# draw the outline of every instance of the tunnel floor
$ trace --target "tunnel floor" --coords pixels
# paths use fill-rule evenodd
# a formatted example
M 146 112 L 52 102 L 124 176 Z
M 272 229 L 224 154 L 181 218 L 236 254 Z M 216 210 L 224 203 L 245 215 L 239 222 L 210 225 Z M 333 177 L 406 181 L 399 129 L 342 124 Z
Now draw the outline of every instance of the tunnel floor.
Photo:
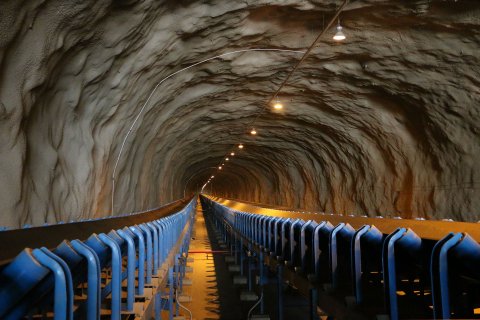
M 186 302 L 182 304 L 192 312 L 193 319 L 241 319 L 240 315 L 241 311 L 238 304 L 239 302 L 235 290 L 232 290 L 231 279 L 226 267 L 225 263 L 221 263 L 224 255 L 216 257 L 211 254 L 201 253 L 190 253 L 188 256 L 194 258 L 193 262 L 189 262 L 188 266 L 192 267 L 192 273 L 187 273 L 187 278 L 192 279 L 192 286 L 185 286 L 182 294 L 192 298 L 191 302 Z M 207 226 L 200 202 L 198 203 L 194 226 L 189 251 L 194 252 L 206 252 L 210 251 L 221 250 L 218 243 L 210 240 L 214 238 L 211 229 Z M 185 314 L 185 310 L 181 310 L 181 314 L 189 318 L 189 314 Z
M 192 272 L 186 274 L 186 278 L 192 280 L 192 286 L 184 286 L 182 295 L 187 297 L 186 301 L 181 303 L 192 312 L 192 319 L 198 320 L 203 319 L 225 319 L 234 320 L 247 319 L 248 311 L 255 302 L 240 302 L 240 292 L 245 290 L 245 286 L 237 286 L 232 283 L 234 274 L 229 272 L 224 253 L 207 254 L 202 252 L 219 251 L 226 251 L 219 243 L 214 229 L 206 217 L 199 202 L 198 203 L 189 251 L 189 257 L 194 259 L 187 265 L 192 268 Z M 283 319 L 308 319 L 308 302 L 292 288 L 285 287 L 284 294 L 285 303 Z M 273 282 L 265 286 L 264 300 L 266 313 L 268 313 L 271 319 L 276 319 L 276 286 Z M 189 313 L 181 309 L 179 313 L 189 320 Z

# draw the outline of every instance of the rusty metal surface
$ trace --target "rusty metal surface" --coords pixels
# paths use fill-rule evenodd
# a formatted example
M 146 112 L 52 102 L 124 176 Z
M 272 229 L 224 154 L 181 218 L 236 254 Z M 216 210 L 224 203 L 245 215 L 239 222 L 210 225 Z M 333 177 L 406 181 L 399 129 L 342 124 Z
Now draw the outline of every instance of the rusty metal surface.
M 297 218 L 305 220 L 324 221 L 326 220 L 335 225 L 341 222 L 348 223 L 353 227 L 357 229 L 364 225 L 375 225 L 379 230 L 385 234 L 391 233 L 399 227 L 411 228 L 417 235 L 424 239 L 435 240 L 439 240 L 450 232 L 462 232 L 467 233 L 478 242 L 480 242 L 480 223 L 455 222 L 451 221 L 423 220 L 399 219 L 375 218 L 361 217 L 357 216 L 353 217 L 351 216 L 308 213 L 289 211 L 282 207 L 277 207 L 273 206 L 240 201 L 208 196 L 208 198 L 232 209 L 240 211 L 271 216 Z
M 107 233 L 113 229 L 117 229 L 158 219 L 167 216 L 180 210 L 187 205 L 192 198 L 188 197 L 177 201 L 155 210 L 134 215 L 93 221 L 88 221 L 53 225 L 49 226 L 34 227 L 25 229 L 19 229 L 0 232 L 0 266 L 7 263 L 26 247 L 35 248 L 41 247 L 54 248 L 64 240 L 70 240 L 77 239 L 84 240 L 94 233 Z

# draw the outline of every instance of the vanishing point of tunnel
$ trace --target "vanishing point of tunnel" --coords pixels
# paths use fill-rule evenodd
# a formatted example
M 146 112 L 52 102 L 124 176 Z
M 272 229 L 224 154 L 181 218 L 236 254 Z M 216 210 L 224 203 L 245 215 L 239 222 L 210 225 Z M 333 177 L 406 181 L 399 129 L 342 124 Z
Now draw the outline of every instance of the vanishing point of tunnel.
M 480 220 L 480 3 L 476 0 L 353 0 L 344 5 L 341 0 L 225 1 L 132 1 L 41 1 L 1 1 L 0 6 L 0 225 L 12 228 L 80 220 L 149 210 L 200 191 L 222 197 L 318 212 L 374 216 L 455 220 L 474 222 Z M 340 25 L 346 38 L 342 41 L 332 39 Z

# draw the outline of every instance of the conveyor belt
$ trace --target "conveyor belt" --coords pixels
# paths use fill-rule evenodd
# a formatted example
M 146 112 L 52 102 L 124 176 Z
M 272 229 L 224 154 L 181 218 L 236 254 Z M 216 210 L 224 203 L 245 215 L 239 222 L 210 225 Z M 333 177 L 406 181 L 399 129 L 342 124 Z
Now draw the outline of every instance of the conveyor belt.
M 327 314 L 340 319 L 365 319 L 384 315 L 393 320 L 406 318 L 467 319 L 480 318 L 480 225 L 476 223 L 371 218 L 305 213 L 274 209 L 237 201 L 201 196 L 202 203 L 210 212 L 231 248 L 236 260 L 243 261 L 254 259 L 257 266 L 257 276 L 264 277 L 261 265 L 266 265 L 282 279 L 302 291 L 312 301 L 311 318 L 315 320 L 317 304 Z M 277 304 L 281 309 L 282 301 L 280 296 Z M 279 310 L 278 319 L 282 318 Z
M 196 199 L 184 199 L 156 210 L 119 217 L 98 220 L 0 232 L 1 256 L 4 262 L 0 269 L 0 319 L 51 318 L 56 320 L 73 319 L 88 319 L 97 320 L 103 318 L 115 320 L 160 317 L 163 309 L 168 310 L 171 319 L 178 311 L 178 304 L 174 297 L 181 290 L 196 203 Z
M 286 218 L 299 219 L 317 221 L 317 222 L 327 220 L 335 225 L 342 222 L 349 223 L 353 228 L 357 229 L 364 225 L 374 225 L 385 234 L 393 232 L 400 226 L 413 229 L 417 235 L 424 239 L 437 240 L 441 239 L 450 232 L 463 232 L 467 233 L 478 242 L 480 242 L 480 223 L 471 223 L 451 221 L 427 220 L 401 219 L 387 219 L 380 216 L 376 218 L 356 216 L 337 215 L 331 214 L 290 211 L 286 208 L 282 207 L 244 202 L 221 198 L 211 197 L 210 199 L 230 208 L 234 210 L 271 216 Z
M 96 220 L 52 225 L 22 229 L 0 231 L 0 266 L 8 262 L 24 249 L 28 247 L 32 248 L 41 247 L 53 248 L 66 239 L 87 239 L 92 233 L 107 233 L 112 230 L 156 220 L 181 210 L 192 198 L 179 200 L 157 209 L 139 214 L 116 217 L 110 217 Z

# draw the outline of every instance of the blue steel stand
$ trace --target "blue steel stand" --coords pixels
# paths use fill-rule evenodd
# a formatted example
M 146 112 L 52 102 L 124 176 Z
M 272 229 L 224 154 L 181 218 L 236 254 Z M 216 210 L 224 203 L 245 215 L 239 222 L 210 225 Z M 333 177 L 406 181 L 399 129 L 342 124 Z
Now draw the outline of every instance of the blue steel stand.
M 243 238 L 241 238 L 240 243 L 240 275 L 243 276 L 244 276 L 243 265 L 244 264 L 245 254 L 243 248 Z
M 178 254 L 176 254 L 175 257 L 174 267 L 175 271 L 174 280 L 175 300 L 175 315 L 179 317 L 178 291 L 182 292 L 181 291 L 182 287 L 182 281 L 183 273 L 182 268 L 183 270 L 183 264 L 181 260 L 181 256 Z
M 174 313 L 173 304 L 173 296 L 175 288 L 174 289 L 174 284 L 173 267 L 170 267 L 168 271 L 169 291 L 169 320 L 173 320 Z
M 260 295 L 262 298 L 260 302 L 260 314 L 264 314 L 264 306 L 263 293 L 265 280 L 264 277 L 264 256 L 263 252 L 260 252 L 259 257 L 259 279 L 260 291 Z
M 283 302 L 284 298 L 283 295 L 283 270 L 284 266 L 282 264 L 278 264 L 277 269 L 277 319 L 279 320 L 283 320 Z
M 161 307 L 163 302 L 162 297 L 162 292 L 160 291 L 155 294 L 155 320 L 161 320 L 161 313 L 162 309 Z
M 318 289 L 314 287 L 315 288 L 311 288 L 309 294 L 309 301 L 310 315 L 310 319 L 313 320 L 317 320 L 318 318 L 317 310 L 318 294 Z
M 233 255 L 235 251 L 236 241 L 236 237 L 234 235 L 230 234 L 229 236 L 229 240 L 230 256 L 232 256 Z
M 235 233 L 234 238 L 234 248 L 235 246 L 234 253 L 235 265 L 238 265 L 238 261 L 239 257 L 238 259 L 239 251 L 240 251 L 239 248 L 239 242 L 237 238 L 237 236 Z
M 248 252 L 247 256 L 247 260 L 248 284 L 248 291 L 252 291 L 252 253 L 251 244 L 249 244 Z

